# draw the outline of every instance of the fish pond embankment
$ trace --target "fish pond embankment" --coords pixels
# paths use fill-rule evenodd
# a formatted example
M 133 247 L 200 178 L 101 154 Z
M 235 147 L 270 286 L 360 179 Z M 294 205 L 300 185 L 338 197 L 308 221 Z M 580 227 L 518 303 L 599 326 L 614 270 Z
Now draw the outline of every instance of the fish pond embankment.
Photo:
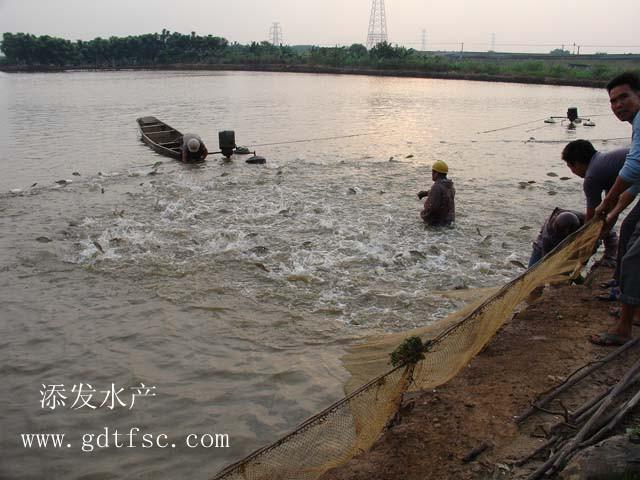
M 317 65 L 261 64 L 181 64 L 159 64 L 139 66 L 111 67 L 80 66 L 76 67 L 41 66 L 20 66 L 0 65 L 0 71 L 7 73 L 52 73 L 70 71 L 114 71 L 149 70 L 168 71 L 173 70 L 196 71 L 240 71 L 301 73 L 347 75 L 360 75 L 390 77 L 442 79 L 530 84 L 585 87 L 590 88 L 603 88 L 607 80 L 545 77 L 521 75 L 491 74 L 453 71 L 431 72 L 408 69 L 380 69 L 360 67 L 338 67 Z

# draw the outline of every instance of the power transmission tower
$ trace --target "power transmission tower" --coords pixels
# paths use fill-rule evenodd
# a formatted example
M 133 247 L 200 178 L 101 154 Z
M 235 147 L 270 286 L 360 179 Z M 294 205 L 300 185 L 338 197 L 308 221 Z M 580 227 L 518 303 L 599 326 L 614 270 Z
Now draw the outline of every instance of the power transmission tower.
M 496 37 L 495 33 L 492 33 L 491 46 L 490 50 L 491 52 L 495 52 L 495 41 Z
M 269 35 L 269 39 L 270 43 L 276 46 L 283 44 L 282 29 L 279 22 L 274 22 L 270 28 Z
M 373 0 L 371 12 L 368 32 L 366 46 L 369 49 L 379 43 L 388 41 L 387 33 L 386 16 L 384 0 Z
M 427 34 L 426 30 L 423 29 L 422 32 L 422 46 L 421 51 L 426 51 L 427 39 Z

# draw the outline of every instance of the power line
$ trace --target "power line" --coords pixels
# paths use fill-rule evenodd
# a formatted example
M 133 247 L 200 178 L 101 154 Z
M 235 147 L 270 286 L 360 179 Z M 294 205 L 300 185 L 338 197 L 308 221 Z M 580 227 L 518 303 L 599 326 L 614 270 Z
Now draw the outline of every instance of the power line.
M 495 46 L 508 46 L 531 47 L 558 47 L 562 46 L 573 45 L 575 42 L 543 43 L 501 43 L 496 42 Z M 640 48 L 640 45 L 597 45 L 579 44 L 576 42 L 576 46 L 579 45 L 584 48 Z M 431 45 L 460 45 L 463 41 L 448 41 L 446 42 L 430 42 Z M 485 46 L 489 43 L 481 42 L 465 42 L 466 45 L 474 45 Z M 403 44 L 413 45 L 421 43 L 419 42 L 400 42 Z
M 496 47 L 504 46 L 517 47 L 553 47 L 558 48 L 573 45 L 574 42 L 540 43 L 522 43 L 500 42 L 495 42 Z M 459 45 L 464 42 L 468 46 L 483 46 L 494 45 L 493 42 L 470 42 L 459 40 L 461 41 L 429 41 L 429 45 Z M 635 48 L 640 49 L 640 45 L 614 45 L 584 44 L 576 42 L 574 43 L 582 48 Z M 315 44 L 319 46 L 326 45 L 334 46 L 337 45 L 351 45 L 354 41 L 339 41 L 325 44 Z M 397 43 L 401 45 L 422 45 L 422 40 L 418 41 L 403 41 Z
M 278 142 L 260 144 L 250 145 L 250 148 L 266 146 L 283 145 L 287 144 L 302 143 L 319 141 L 323 141 L 348 138 L 372 135 L 377 132 L 372 132 L 370 133 L 361 133 L 346 135 L 327 137 L 322 137 L 316 138 L 295 140 Z

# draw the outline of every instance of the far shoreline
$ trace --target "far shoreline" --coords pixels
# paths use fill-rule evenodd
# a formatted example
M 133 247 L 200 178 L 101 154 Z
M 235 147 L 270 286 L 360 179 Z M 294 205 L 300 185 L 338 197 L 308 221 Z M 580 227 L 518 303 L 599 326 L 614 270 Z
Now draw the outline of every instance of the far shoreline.
M 313 65 L 289 65 L 275 64 L 261 65 L 241 64 L 237 65 L 225 64 L 163 64 L 159 65 L 129 66 L 123 67 L 92 67 L 88 66 L 66 67 L 44 66 L 18 66 L 0 65 L 0 71 L 7 73 L 54 73 L 84 71 L 229 71 L 296 73 L 378 76 L 388 77 L 460 80 L 541 85 L 566 86 L 592 88 L 604 88 L 606 80 L 580 79 L 567 79 L 547 77 L 535 77 L 520 75 L 495 75 L 472 73 L 448 72 L 426 72 L 418 70 L 396 69 L 376 69 L 356 67 L 337 67 Z

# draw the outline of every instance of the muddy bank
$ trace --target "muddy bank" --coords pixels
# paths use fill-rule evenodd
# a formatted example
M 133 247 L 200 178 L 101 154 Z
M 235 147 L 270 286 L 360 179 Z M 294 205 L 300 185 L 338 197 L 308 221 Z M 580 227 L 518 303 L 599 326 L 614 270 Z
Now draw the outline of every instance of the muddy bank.
M 526 457 L 544 443 L 551 427 L 564 419 L 560 413 L 566 408 L 572 411 L 616 382 L 638 358 L 639 348 L 634 347 L 570 389 L 548 408 L 556 414 L 538 412 L 518 426 L 514 419 L 523 413 L 537 397 L 558 385 L 579 368 L 606 356 L 613 349 L 591 345 L 586 339 L 589 334 L 606 330 L 613 320 L 607 315 L 611 304 L 594 299 L 594 294 L 600 291 L 597 285 L 611 276 L 611 269 L 598 269 L 591 274 L 586 284 L 547 289 L 539 299 L 505 325 L 479 355 L 455 378 L 436 390 L 418 393 L 405 398 L 399 415 L 370 451 L 356 457 L 343 466 L 325 474 L 323 480 L 389 479 L 428 479 L 525 478 L 544 462 L 547 456 L 541 455 L 519 467 L 515 462 Z
M 427 72 L 415 70 L 376 69 L 353 67 L 339 67 L 304 65 L 237 65 L 215 64 L 163 64 L 115 68 L 82 66 L 74 67 L 32 66 L 12 66 L 0 65 L 0 71 L 8 73 L 48 73 L 70 71 L 102 71 L 133 70 L 175 70 L 198 71 L 243 71 L 305 73 L 399 77 L 461 80 L 492 82 L 499 82 L 597 88 L 603 88 L 607 82 L 603 80 L 577 79 L 566 79 L 545 77 L 541 78 L 516 75 L 495 75 L 455 72 Z

